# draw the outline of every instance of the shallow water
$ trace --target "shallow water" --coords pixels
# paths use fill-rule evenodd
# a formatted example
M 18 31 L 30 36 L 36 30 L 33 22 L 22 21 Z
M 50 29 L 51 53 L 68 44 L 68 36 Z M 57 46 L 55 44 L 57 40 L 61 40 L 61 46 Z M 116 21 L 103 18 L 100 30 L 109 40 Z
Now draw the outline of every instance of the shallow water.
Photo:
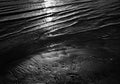
M 120 25 L 120 4 L 119 0 L 108 0 L 110 1 L 102 0 L 0 0 L 0 57 L 1 55 L 0 64 L 1 69 L 0 72 L 0 83 L 7 84 L 114 84 L 119 84 L 119 59 L 119 54 L 120 56 L 119 49 L 119 45 L 120 33 L 119 29 Z

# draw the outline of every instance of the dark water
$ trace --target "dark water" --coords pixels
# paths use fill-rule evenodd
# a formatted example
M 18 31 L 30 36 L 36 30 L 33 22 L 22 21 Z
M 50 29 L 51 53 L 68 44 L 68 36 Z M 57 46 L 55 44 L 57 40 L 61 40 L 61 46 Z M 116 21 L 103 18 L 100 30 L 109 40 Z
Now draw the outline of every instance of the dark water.
M 119 43 L 120 36 L 120 29 L 119 31 L 120 23 L 120 1 L 118 0 L 59 0 L 0 0 L 0 84 L 120 84 L 119 78 L 120 52 L 119 53 L 120 46 L 119 48 L 120 42 Z

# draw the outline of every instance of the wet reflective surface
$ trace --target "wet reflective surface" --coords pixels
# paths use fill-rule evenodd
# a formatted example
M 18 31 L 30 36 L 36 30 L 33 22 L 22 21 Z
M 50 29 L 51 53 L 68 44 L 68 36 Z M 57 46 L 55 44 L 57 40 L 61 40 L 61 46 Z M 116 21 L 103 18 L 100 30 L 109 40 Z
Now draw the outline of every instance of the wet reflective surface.
M 119 70 L 120 60 L 119 54 L 120 56 L 119 48 L 120 43 L 119 41 L 120 37 L 120 33 L 119 29 L 120 25 L 120 4 L 119 0 L 108 0 L 110 1 L 104 0 L 0 0 L 0 60 L 0 84 L 120 84 Z

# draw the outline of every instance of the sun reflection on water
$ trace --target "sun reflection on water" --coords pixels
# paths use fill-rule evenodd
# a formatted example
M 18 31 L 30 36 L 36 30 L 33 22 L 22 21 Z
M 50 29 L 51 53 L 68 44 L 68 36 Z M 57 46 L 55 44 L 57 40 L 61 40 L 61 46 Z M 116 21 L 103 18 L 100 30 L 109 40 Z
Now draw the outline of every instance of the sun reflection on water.
M 43 5 L 45 9 L 43 10 L 48 14 L 50 14 L 57 11 L 55 8 L 48 8 L 54 6 L 57 4 L 57 1 L 53 0 L 44 0 L 44 4 Z M 46 18 L 45 19 L 46 22 L 51 22 L 52 21 L 54 17 L 48 17 Z
M 44 3 L 45 7 L 49 7 L 54 6 L 58 3 L 57 2 L 56 0 L 44 0 Z

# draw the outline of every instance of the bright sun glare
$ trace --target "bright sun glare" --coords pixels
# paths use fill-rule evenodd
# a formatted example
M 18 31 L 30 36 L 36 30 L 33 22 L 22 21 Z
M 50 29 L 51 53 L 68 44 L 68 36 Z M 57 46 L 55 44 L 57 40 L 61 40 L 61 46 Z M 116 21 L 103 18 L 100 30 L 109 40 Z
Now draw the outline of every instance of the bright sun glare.
M 57 3 L 56 2 L 55 0 L 44 0 L 44 2 L 45 12 L 49 14 L 50 13 L 52 13 L 56 11 L 53 7 L 51 10 L 51 8 L 47 8 L 53 6 Z M 49 22 L 53 20 L 53 17 L 48 17 L 45 19 L 47 23 L 48 22 Z

